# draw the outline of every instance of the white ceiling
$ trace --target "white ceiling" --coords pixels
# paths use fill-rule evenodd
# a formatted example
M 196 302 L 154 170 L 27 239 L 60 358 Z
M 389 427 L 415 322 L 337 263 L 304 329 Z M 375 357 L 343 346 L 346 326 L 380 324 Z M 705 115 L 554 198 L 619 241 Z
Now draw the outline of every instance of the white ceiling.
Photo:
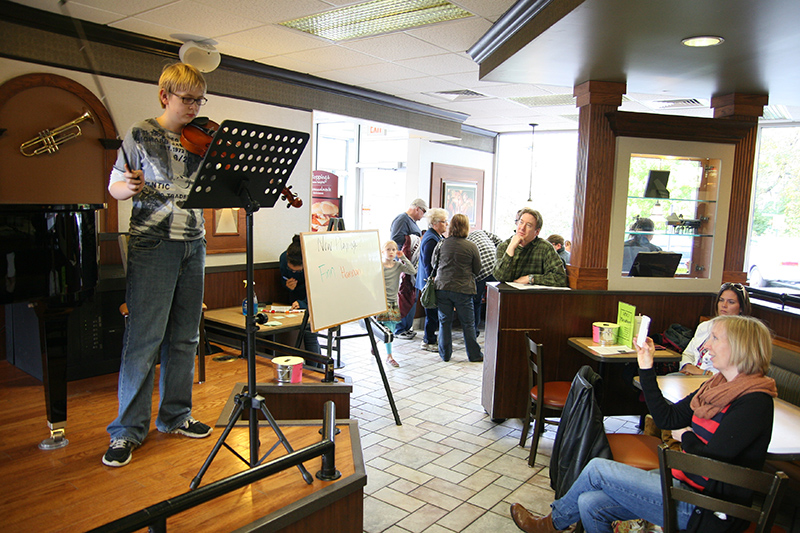
M 376 91 L 468 115 L 467 124 L 495 132 L 530 131 L 529 123 L 540 124 L 536 131 L 577 129 L 577 110 L 572 102 L 572 85 L 557 85 L 568 81 L 564 75 L 529 83 L 488 82 L 479 80 L 479 67 L 466 52 L 514 4 L 516 0 L 450 0 L 475 15 L 465 19 L 431 25 L 394 33 L 336 43 L 277 25 L 282 21 L 326 11 L 361 1 L 343 0 L 71 0 L 66 3 L 68 14 L 79 19 L 161 39 L 173 41 L 211 39 L 221 53 Z M 628 94 L 622 108 L 627 111 L 660 112 L 709 117 L 708 95 L 677 94 L 671 92 L 656 94 Z M 65 15 L 58 0 L 17 0 L 20 4 Z M 696 98 L 700 103 L 663 110 L 657 101 Z M 452 100 L 435 93 L 466 90 L 478 93 L 470 98 L 462 97 Z M 561 95 L 555 105 L 546 97 Z M 558 61 L 558 54 L 550 50 L 551 61 Z

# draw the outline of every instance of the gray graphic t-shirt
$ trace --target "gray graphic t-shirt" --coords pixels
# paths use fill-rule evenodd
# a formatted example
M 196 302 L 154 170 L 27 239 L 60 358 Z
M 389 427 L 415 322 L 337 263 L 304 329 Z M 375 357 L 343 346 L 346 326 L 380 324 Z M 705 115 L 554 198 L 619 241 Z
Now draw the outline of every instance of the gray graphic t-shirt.
M 130 222 L 130 234 L 135 235 L 170 240 L 189 241 L 204 237 L 203 209 L 184 209 L 180 206 L 186 199 L 196 176 L 201 157 L 188 151 L 181 145 L 180 135 L 165 129 L 159 125 L 156 119 L 148 119 L 132 126 L 125 138 L 122 146 L 128 157 L 132 170 L 142 169 L 146 185 L 141 192 L 132 197 L 132 210 Z M 124 156 L 120 153 L 111 173 L 110 182 L 124 181 Z

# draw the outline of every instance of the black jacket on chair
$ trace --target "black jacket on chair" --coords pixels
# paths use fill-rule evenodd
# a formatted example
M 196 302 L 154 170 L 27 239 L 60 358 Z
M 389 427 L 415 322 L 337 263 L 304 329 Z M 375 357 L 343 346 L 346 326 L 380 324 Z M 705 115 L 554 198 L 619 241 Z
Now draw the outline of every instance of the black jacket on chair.
M 550 467 L 551 487 L 555 492 L 556 499 L 561 498 L 570 488 L 584 467 L 593 458 L 598 457 L 613 459 L 612 454 L 605 432 L 602 413 L 596 395 L 601 393 L 602 378 L 588 366 L 583 366 L 573 379 L 558 428 L 551 457 Z

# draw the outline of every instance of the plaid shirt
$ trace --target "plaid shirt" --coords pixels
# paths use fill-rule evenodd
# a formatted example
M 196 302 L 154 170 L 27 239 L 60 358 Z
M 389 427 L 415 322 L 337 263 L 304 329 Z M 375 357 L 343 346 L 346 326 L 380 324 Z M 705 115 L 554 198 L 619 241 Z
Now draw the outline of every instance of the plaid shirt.
M 498 281 L 511 282 L 523 276 L 533 275 L 533 284 L 551 286 L 563 287 L 567 286 L 566 272 L 562 261 L 552 245 L 546 240 L 537 237 L 526 246 L 517 248 L 512 258 L 506 254 L 506 249 L 510 242 L 510 238 L 499 245 L 497 251 L 497 261 L 494 271 L 494 276 Z
M 496 263 L 497 247 L 502 241 L 497 235 L 483 230 L 474 230 L 465 238 L 475 244 L 478 248 L 481 262 L 481 269 L 479 273 L 476 277 L 476 281 L 483 280 L 492 274 Z

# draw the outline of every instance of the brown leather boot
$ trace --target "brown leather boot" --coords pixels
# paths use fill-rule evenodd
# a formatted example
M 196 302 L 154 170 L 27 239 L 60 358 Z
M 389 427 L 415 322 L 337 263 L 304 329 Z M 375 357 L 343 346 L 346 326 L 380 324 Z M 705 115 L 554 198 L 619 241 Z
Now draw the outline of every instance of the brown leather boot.
M 550 514 L 543 518 L 536 518 L 519 503 L 511 504 L 511 515 L 515 523 L 519 529 L 527 533 L 556 533 L 560 530 L 555 529 Z

